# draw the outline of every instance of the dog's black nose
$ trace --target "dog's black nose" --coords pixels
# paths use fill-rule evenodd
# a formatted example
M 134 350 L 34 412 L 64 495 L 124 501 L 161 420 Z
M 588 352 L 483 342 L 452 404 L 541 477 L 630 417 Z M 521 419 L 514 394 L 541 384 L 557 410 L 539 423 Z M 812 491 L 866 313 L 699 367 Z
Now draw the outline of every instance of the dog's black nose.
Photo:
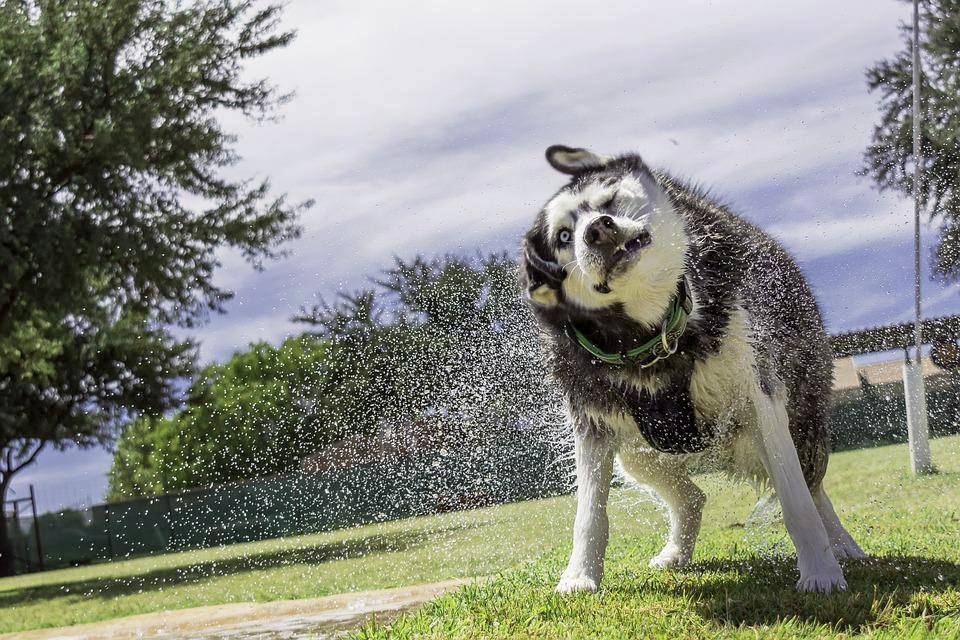
M 601 246 L 607 244 L 615 243 L 617 232 L 617 227 L 613 218 L 608 215 L 600 215 L 589 223 L 584 234 L 584 240 L 588 246 Z

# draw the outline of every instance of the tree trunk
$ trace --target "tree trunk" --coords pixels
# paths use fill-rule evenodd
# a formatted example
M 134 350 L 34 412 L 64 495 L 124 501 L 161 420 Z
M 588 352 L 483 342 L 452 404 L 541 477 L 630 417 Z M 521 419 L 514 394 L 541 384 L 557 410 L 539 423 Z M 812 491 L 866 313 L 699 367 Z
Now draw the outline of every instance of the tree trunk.
M 11 576 L 15 574 L 14 550 L 13 541 L 10 536 L 6 511 L 6 496 L 8 484 L 3 482 L 0 486 L 0 577 Z

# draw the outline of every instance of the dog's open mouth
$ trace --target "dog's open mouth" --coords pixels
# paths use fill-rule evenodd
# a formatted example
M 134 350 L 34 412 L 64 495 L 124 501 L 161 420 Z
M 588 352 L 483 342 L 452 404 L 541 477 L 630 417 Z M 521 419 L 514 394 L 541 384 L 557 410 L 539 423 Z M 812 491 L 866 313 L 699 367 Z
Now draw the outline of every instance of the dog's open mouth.
M 608 269 L 611 269 L 621 262 L 633 256 L 641 249 L 647 246 L 651 243 L 652 239 L 649 231 L 643 230 L 636 236 L 626 242 L 615 250 L 611 258 Z
M 594 285 L 594 289 L 601 293 L 610 293 L 611 289 L 608 283 L 609 279 L 624 270 L 617 268 L 627 262 L 643 248 L 651 244 L 652 238 L 649 231 L 644 230 L 634 237 L 615 249 L 613 253 L 609 255 L 604 266 L 605 277 L 598 284 Z

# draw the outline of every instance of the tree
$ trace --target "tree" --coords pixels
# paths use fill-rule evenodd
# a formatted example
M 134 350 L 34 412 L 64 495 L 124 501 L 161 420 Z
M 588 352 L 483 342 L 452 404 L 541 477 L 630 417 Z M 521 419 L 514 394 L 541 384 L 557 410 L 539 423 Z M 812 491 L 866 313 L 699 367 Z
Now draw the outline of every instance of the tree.
M 164 328 L 172 324 L 190 328 L 211 312 L 220 312 L 231 294 L 212 281 L 222 247 L 240 251 L 255 268 L 282 253 L 281 244 L 299 233 L 296 214 L 310 203 L 288 204 L 283 197 L 271 198 L 267 181 L 235 180 L 222 175 L 238 158 L 217 116 L 232 111 L 263 121 L 288 98 L 264 81 L 243 78 L 244 62 L 291 42 L 293 33 L 279 30 L 279 7 L 258 7 L 253 0 L 201 0 L 189 3 L 160 0 L 10 0 L 0 4 L 0 248 L 0 504 L 14 474 L 32 462 L 43 447 L 89 446 L 112 439 L 121 425 L 142 412 L 163 412 L 176 402 L 177 380 L 190 372 L 194 350 Z M 12 572 L 12 556 L 0 514 L 0 576 Z
M 419 397 L 430 392 L 428 378 L 421 373 L 431 369 L 435 360 L 435 345 L 425 342 L 416 322 L 399 301 L 392 299 L 380 287 L 342 295 L 332 305 L 323 302 L 293 319 L 312 326 L 308 332 L 329 344 L 331 357 L 324 362 L 323 369 L 329 384 L 324 388 L 322 401 L 324 429 L 344 437 L 352 434 L 367 435 L 388 424 L 402 424 L 418 413 L 421 405 Z
M 351 373 L 353 393 L 342 401 L 351 408 L 347 422 L 371 432 L 379 423 L 407 424 L 426 415 L 443 415 L 446 422 L 484 423 L 497 420 L 493 398 L 505 397 L 509 415 L 521 415 L 522 409 L 543 399 L 542 369 L 536 344 L 537 329 L 521 298 L 514 260 L 505 255 L 495 254 L 476 260 L 450 256 L 430 260 L 419 256 L 408 262 L 398 258 L 376 283 L 377 288 L 344 297 L 339 304 L 329 305 L 323 302 L 295 318 L 338 346 L 337 353 Z M 518 378 L 532 372 L 532 377 L 517 386 Z
M 568 435 L 557 392 L 549 382 L 535 321 L 521 294 L 516 260 L 505 254 L 494 254 L 477 260 L 451 256 L 435 259 L 398 260 L 379 280 L 371 300 L 379 301 L 382 312 L 362 315 L 379 318 L 381 333 L 374 332 L 388 357 L 373 356 L 385 362 L 389 392 L 379 398 L 378 414 L 387 427 L 410 427 L 413 435 L 423 428 L 438 447 L 420 454 L 419 463 L 429 465 L 432 490 L 446 506 L 485 504 L 555 491 L 568 475 Z M 339 340 L 329 321 L 329 307 L 321 306 L 301 316 L 304 321 L 326 328 L 330 340 Z
M 338 431 L 331 432 L 327 418 L 337 386 L 329 377 L 330 346 L 312 335 L 291 337 L 275 348 L 265 343 L 253 344 L 247 351 L 234 354 L 227 362 L 206 367 L 189 389 L 185 406 L 176 414 L 161 418 L 145 416 L 136 421 L 119 437 L 109 477 L 108 500 L 160 494 L 174 490 L 228 483 L 287 471 L 296 466 L 304 455 L 344 436 Z
M 912 25 L 901 25 L 905 47 L 890 59 L 881 61 L 866 71 L 869 90 L 880 93 L 881 121 L 874 129 L 872 142 L 866 150 L 863 174 L 872 178 L 881 190 L 891 189 L 913 197 L 913 168 L 919 162 L 922 170 L 919 196 L 930 216 L 942 218 L 935 258 L 934 272 L 948 280 L 960 280 L 960 3 L 956 0 L 920 0 L 921 156 L 914 157 L 912 139 Z
M 547 380 L 547 372 L 538 343 L 539 332 L 528 308 L 522 300 L 516 261 L 503 253 L 475 259 L 450 256 L 434 259 L 417 257 L 407 262 L 398 258 L 377 282 L 378 288 L 359 298 L 383 305 L 379 312 L 367 313 L 368 302 L 360 305 L 361 317 L 377 317 L 369 342 L 353 339 L 348 344 L 366 345 L 356 351 L 367 354 L 356 359 L 366 362 L 366 372 L 384 385 L 377 398 L 375 415 L 388 424 L 403 426 L 428 418 L 439 427 L 457 435 L 459 451 L 454 454 L 464 466 L 482 462 L 483 456 L 470 448 L 497 447 L 510 441 L 521 454 L 525 447 L 543 445 L 560 453 L 562 417 L 554 413 L 561 403 Z M 335 327 L 343 325 L 343 309 L 322 304 L 297 318 L 320 329 L 321 334 L 342 345 Z

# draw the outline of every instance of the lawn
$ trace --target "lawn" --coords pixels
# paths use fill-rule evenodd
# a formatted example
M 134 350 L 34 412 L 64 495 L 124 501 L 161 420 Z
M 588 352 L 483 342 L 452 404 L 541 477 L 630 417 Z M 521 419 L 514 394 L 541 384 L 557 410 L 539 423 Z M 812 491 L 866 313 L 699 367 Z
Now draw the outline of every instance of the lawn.
M 701 479 L 709 498 L 694 567 L 660 574 L 646 569 L 646 561 L 660 546 L 665 526 L 658 507 L 642 492 L 628 488 L 617 490 L 611 502 L 611 539 L 607 576 L 599 595 L 559 598 L 551 592 L 569 549 L 574 501 L 566 497 L 400 521 L 334 532 L 150 557 L 0 580 L 0 632 L 76 624 L 162 610 L 223 603 L 293 599 L 478 575 L 500 574 L 493 583 L 461 590 L 388 627 L 371 625 L 357 637 L 608 637 L 665 635 L 753 637 L 830 635 L 866 631 L 899 635 L 932 629 L 951 638 L 960 633 L 960 437 L 934 440 L 932 452 L 943 473 L 919 478 L 909 475 L 904 445 L 840 453 L 833 457 L 827 483 L 838 512 L 873 559 L 846 567 L 850 590 L 839 596 L 796 595 L 791 587 L 797 578 L 789 542 L 780 525 L 766 521 L 744 522 L 755 498 L 751 489 L 711 475 Z
M 960 630 L 960 437 L 934 440 L 932 449 L 941 474 L 917 478 L 906 471 L 907 453 L 904 445 L 840 453 L 832 459 L 827 485 L 842 518 L 871 557 L 864 561 L 844 563 L 849 589 L 836 595 L 797 594 L 793 588 L 797 575 L 791 546 L 782 525 L 744 520 L 750 498 L 742 488 L 733 490 L 717 476 L 702 483 L 710 499 L 694 564 L 688 569 L 660 572 L 647 569 L 646 563 L 662 543 L 658 518 L 630 492 L 619 492 L 611 518 L 611 543 L 607 556 L 607 573 L 599 593 L 557 596 L 552 589 L 566 561 L 569 543 L 561 544 L 536 561 L 502 573 L 492 583 L 462 588 L 387 626 L 371 624 L 353 636 L 355 640 L 404 638 L 831 638 L 856 636 L 879 638 L 959 638 Z M 649 519 L 658 526 L 654 532 L 644 526 Z
M 569 536 L 573 499 L 566 497 L 404 520 L 337 531 L 161 555 L 0 579 L 0 633 L 97 621 L 148 612 L 224 603 L 257 602 L 316 597 L 339 593 L 438 581 L 456 577 L 487 575 L 536 558 Z

